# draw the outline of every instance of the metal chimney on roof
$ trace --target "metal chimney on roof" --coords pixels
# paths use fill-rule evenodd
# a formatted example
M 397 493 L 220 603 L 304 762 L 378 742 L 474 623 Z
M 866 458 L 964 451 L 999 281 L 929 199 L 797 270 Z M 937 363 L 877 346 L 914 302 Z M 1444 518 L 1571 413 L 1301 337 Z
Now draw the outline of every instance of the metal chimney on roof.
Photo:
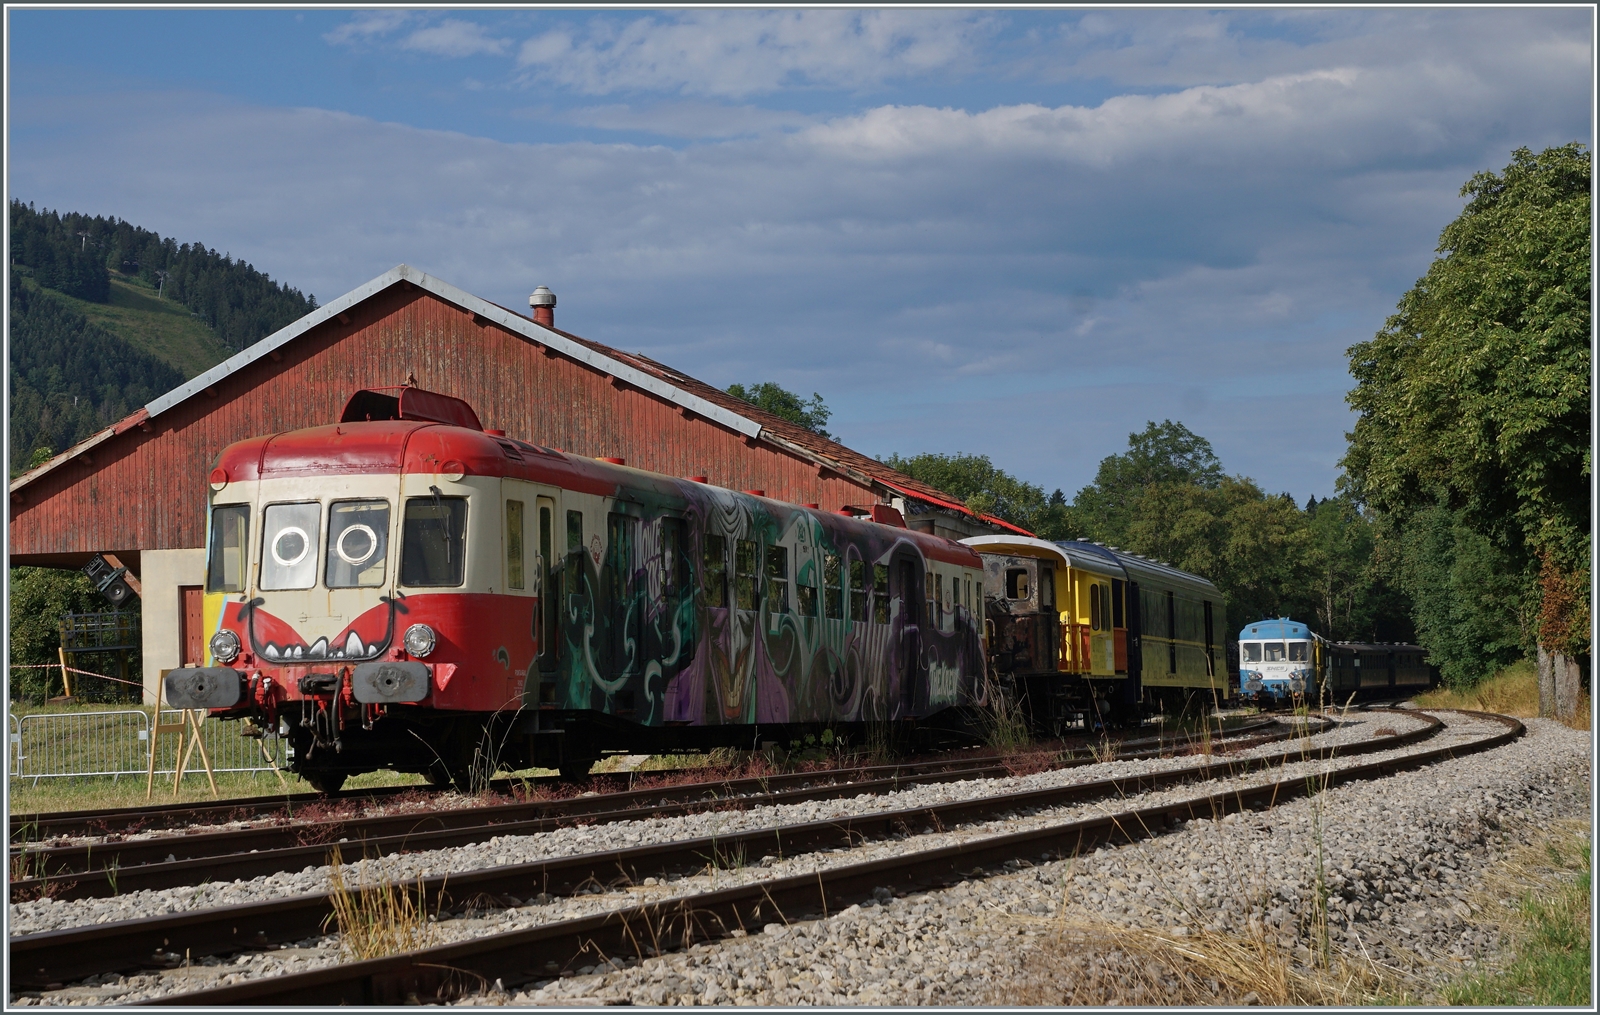
M 555 294 L 546 286 L 541 285 L 535 289 L 529 298 L 529 304 L 532 309 L 533 320 L 538 324 L 554 329 L 554 311 L 557 301 Z

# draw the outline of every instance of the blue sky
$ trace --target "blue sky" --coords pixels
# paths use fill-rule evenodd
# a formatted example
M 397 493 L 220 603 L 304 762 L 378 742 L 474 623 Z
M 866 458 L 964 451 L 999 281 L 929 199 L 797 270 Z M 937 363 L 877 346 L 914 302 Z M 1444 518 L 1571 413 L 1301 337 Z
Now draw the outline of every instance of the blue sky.
M 404 261 L 504 305 L 523 308 L 534 285 L 554 288 L 564 329 L 655 357 L 716 384 L 770 380 L 826 398 L 844 442 L 870 453 L 980 452 L 1024 479 L 1071 494 L 1147 420 L 1178 419 L 1212 441 L 1227 469 L 1299 497 L 1332 493 L 1348 427 L 1346 347 L 1371 335 L 1426 266 L 1472 172 L 1505 166 L 1513 149 L 1591 140 L 1592 26 L 1588 8 L 1252 10 L 724 10 L 594 12 L 371 10 L 9 10 L 8 195 L 46 207 L 110 215 L 231 253 L 325 301 Z

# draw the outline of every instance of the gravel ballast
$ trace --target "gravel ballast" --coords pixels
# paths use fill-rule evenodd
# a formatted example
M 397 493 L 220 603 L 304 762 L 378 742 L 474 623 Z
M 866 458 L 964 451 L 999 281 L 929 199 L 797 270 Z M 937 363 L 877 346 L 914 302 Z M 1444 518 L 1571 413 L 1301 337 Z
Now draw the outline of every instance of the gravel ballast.
M 1159 839 L 904 899 L 857 907 L 836 916 L 647 961 L 637 969 L 558 980 L 511 997 L 494 991 L 477 1001 L 557 1003 L 590 996 L 645 1003 L 807 1003 L 995 1003 L 986 991 L 1050 936 L 1052 923 L 1071 910 L 1104 919 L 1180 927 L 1202 912 L 1215 930 L 1270 926 L 1286 940 L 1300 934 L 1306 887 L 1302 800 L 1268 812 L 1191 825 Z M 1544 760 L 1566 759 L 1551 772 L 1580 771 L 1586 799 L 1588 739 L 1553 724 L 1529 724 L 1535 734 L 1507 747 L 1367 784 L 1340 787 L 1324 795 L 1324 863 L 1337 871 L 1341 912 L 1359 928 L 1400 926 L 1417 932 L 1391 945 L 1370 934 L 1362 942 L 1386 950 L 1423 937 L 1418 919 L 1462 923 L 1458 897 L 1431 907 L 1438 894 L 1403 887 L 1398 868 L 1372 866 L 1386 855 L 1431 883 L 1436 864 L 1458 883 L 1472 849 L 1487 852 L 1503 814 L 1557 804 L 1570 809 L 1569 778 L 1561 792 L 1529 795 L 1519 778 L 1541 771 L 1525 764 L 1534 740 L 1579 738 Z M 629 823 L 494 840 L 481 846 L 393 857 L 367 867 L 389 876 L 441 869 L 462 870 L 649 841 L 654 842 L 1093 779 L 1192 764 L 1193 758 L 1107 764 L 1009 779 L 920 787 L 890 795 Z M 434 926 L 433 944 L 554 921 L 647 901 L 945 845 L 959 840 L 1125 809 L 1131 802 L 1118 800 L 1069 807 L 853 849 L 783 860 L 750 858 L 753 866 L 568 899 L 544 900 L 505 911 L 442 920 Z M 293 972 L 338 962 L 337 940 L 323 937 L 288 949 L 199 962 L 191 969 L 98 979 L 17 1003 L 92 1003 L 135 1000 L 217 983 Z M 35 930 L 122 918 L 158 903 L 171 911 L 324 888 L 328 870 L 322 868 L 248 882 L 68 903 L 13 904 L 13 929 L 21 911 Z M 1354 716 L 1316 744 L 1371 738 L 1376 728 L 1409 729 L 1418 721 L 1392 715 Z M 1366 757 L 1363 761 L 1483 736 L 1499 726 L 1445 715 L 1452 728 L 1418 747 Z M 1334 820 L 1350 794 L 1357 809 L 1382 801 L 1390 813 L 1375 820 Z M 1472 954 L 1488 942 L 1481 930 L 1437 942 L 1444 953 Z M 1139 803 L 1185 799 L 1220 788 L 1205 782 L 1141 797 Z M 1438 790 L 1470 796 L 1435 814 Z M 1294 765 L 1273 777 L 1299 777 L 1322 765 Z M 1403 805 L 1395 787 L 1414 787 L 1417 807 Z M 1466 812 L 1476 816 L 1478 831 L 1455 828 Z M 1274 743 L 1242 753 L 1269 754 L 1285 749 Z M 1477 845 L 1436 845 L 1463 837 Z M 1425 916 L 1406 909 L 1414 900 Z

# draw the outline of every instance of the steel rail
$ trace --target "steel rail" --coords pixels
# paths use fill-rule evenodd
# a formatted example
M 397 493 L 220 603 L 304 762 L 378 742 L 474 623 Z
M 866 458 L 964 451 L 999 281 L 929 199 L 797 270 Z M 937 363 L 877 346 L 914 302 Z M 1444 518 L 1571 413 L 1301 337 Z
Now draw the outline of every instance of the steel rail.
M 1350 782 L 1380 777 L 1509 743 L 1524 733 L 1523 723 L 1508 717 L 1471 713 L 1504 724 L 1505 731 L 1475 741 L 1362 764 L 1311 777 L 1300 777 L 1016 833 L 988 837 L 941 848 L 695 895 L 373 959 L 134 1002 L 134 1006 L 168 1006 L 389 1004 L 456 998 L 496 980 L 510 987 L 559 973 L 588 958 L 591 963 L 652 955 L 776 921 L 824 916 L 869 898 L 881 887 L 900 894 L 944 886 L 966 878 L 987 876 L 989 866 L 1035 857 L 1046 861 L 1079 854 L 1097 845 L 1153 837 L 1189 819 L 1212 819 L 1246 809 L 1263 809 Z
M 529 834 L 549 830 L 576 816 L 606 814 L 588 821 L 616 821 L 687 813 L 706 807 L 751 807 L 832 797 L 847 793 L 892 791 L 900 785 L 1009 774 L 1000 758 L 986 757 L 777 775 L 633 790 L 553 801 L 515 802 L 428 812 L 317 821 L 55 847 L 34 846 L 13 852 L 13 868 L 35 871 L 35 877 L 14 879 L 9 893 L 13 902 L 33 898 L 54 882 L 53 898 L 74 899 L 195 883 L 215 875 L 240 878 L 298 868 L 309 853 L 332 843 L 381 842 L 384 848 L 407 848 L 412 840 L 421 848 L 464 844 L 499 834 Z M 1242 741 L 1218 741 L 1213 748 L 1248 746 L 1293 735 L 1290 730 Z M 792 791 L 790 795 L 774 797 L 775 788 L 792 785 L 816 787 L 820 782 L 824 788 Z M 1062 767 L 1095 762 L 1093 755 L 1061 762 Z M 1140 757 L 1165 750 L 1159 746 L 1123 756 Z M 868 777 L 859 782 L 838 782 L 840 777 Z M 1279 725 L 1275 720 L 1246 729 Z
M 330 845 L 339 845 L 347 861 L 402 851 L 444 848 L 480 842 L 495 836 L 535 834 L 578 823 L 595 824 L 684 815 L 708 809 L 746 809 L 873 793 L 887 793 L 913 785 L 1012 775 L 1004 764 L 993 762 L 958 768 L 942 762 L 930 771 L 904 773 L 896 767 L 888 778 L 838 783 L 825 778 L 835 773 L 797 773 L 765 779 L 758 778 L 741 787 L 705 786 L 643 790 L 534 805 L 496 805 L 491 807 L 256 830 L 251 829 L 36 851 L 27 856 L 53 855 L 58 869 L 47 876 L 15 879 L 11 884 L 11 896 L 16 902 L 38 897 L 48 889 L 52 897 L 64 901 L 272 874 L 323 863 Z M 1215 749 L 1236 749 L 1291 737 L 1293 729 L 1281 731 L 1240 741 L 1216 741 Z M 807 776 L 821 776 L 822 786 L 762 792 L 773 781 L 818 781 Z M 1123 756 L 1130 761 L 1163 750 L 1159 747 Z M 1093 762 L 1093 758 L 1065 760 L 1059 767 L 1072 767 Z M 743 789 L 736 795 L 715 795 L 718 788 Z M 174 843 L 186 853 L 182 860 L 167 848 Z M 535 817 L 518 817 L 529 810 L 551 812 Z M 295 845 L 271 845 L 288 840 Z
M 15 849 L 20 838 L 37 841 L 64 836 L 100 835 L 126 832 L 135 825 L 138 830 L 155 830 L 283 814 L 289 816 L 295 806 L 323 802 L 377 802 L 412 791 L 443 792 L 447 789 L 421 784 L 404 786 L 378 787 L 327 794 L 311 792 L 263 797 L 238 798 L 205 804 L 163 805 L 10 815 L 10 839 Z M 1120 742 L 1121 747 L 1134 748 L 1150 744 L 1179 746 L 1200 741 L 1199 735 L 1185 732 L 1176 737 L 1165 734 Z M 542 785 L 561 783 L 560 776 L 538 776 L 525 779 L 499 779 L 489 783 L 490 792 L 508 793 L 526 783 Z M 1274 725 L 1275 718 L 1249 722 L 1223 732 L 1230 737 Z M 597 785 L 633 779 L 629 773 L 601 773 L 591 777 Z M 667 769 L 632 774 L 655 777 L 687 774 L 695 769 Z M 859 768 L 839 768 L 844 772 L 856 772 Z M 956 760 L 971 761 L 978 757 L 967 757 Z M 870 766 L 876 768 L 899 766 Z
M 1217 761 L 1171 770 L 752 831 L 729 836 L 712 836 L 435 876 L 419 880 L 423 905 L 439 905 L 481 897 L 494 899 L 569 892 L 593 882 L 636 881 L 650 875 L 698 872 L 734 854 L 785 855 L 858 845 L 864 841 L 1112 796 L 1137 793 L 1183 782 L 1237 776 L 1287 763 L 1386 750 L 1419 742 L 1435 734 L 1443 725 L 1432 716 L 1417 716 L 1428 721 L 1413 731 L 1325 749 L 1305 747 L 1260 758 Z M 12 976 L 20 983 L 64 982 L 98 972 L 151 966 L 154 953 L 220 954 L 317 936 L 333 910 L 330 894 L 315 894 L 39 933 L 10 939 Z

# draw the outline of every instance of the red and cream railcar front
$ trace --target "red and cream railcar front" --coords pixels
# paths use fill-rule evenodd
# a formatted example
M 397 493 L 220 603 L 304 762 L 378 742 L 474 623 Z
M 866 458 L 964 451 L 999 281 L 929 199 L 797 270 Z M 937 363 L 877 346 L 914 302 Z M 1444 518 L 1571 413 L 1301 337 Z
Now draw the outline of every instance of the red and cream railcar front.
M 492 434 L 426 421 L 347 422 L 243 441 L 224 450 L 211 475 L 205 620 L 210 636 L 207 667 L 169 672 L 166 687 L 172 704 L 260 718 L 292 739 L 301 772 L 386 766 L 405 754 L 418 754 L 414 770 L 428 771 L 429 749 L 446 717 L 517 710 L 536 651 L 536 605 L 531 562 L 520 568 L 523 548 L 502 546 L 504 445 Z M 390 742 L 415 732 L 413 751 Z M 402 721 L 373 725 L 381 715 Z M 507 529 L 520 540 L 521 525 Z

